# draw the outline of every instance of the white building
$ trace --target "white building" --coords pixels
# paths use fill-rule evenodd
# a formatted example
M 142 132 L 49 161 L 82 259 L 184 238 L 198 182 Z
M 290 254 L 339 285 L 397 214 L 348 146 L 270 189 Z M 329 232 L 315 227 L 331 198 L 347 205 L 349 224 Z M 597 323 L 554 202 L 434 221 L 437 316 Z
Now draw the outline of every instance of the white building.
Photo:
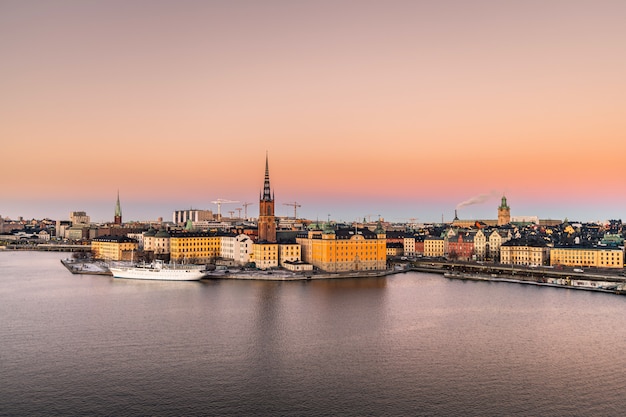
M 487 258 L 487 238 L 485 234 L 482 230 L 478 230 L 474 236 L 474 249 L 476 260 L 482 261 Z
M 170 237 L 169 233 L 164 230 L 157 231 L 152 228 L 143 234 L 143 243 L 145 251 L 151 251 L 155 254 L 170 254 Z
M 70 212 L 70 222 L 74 225 L 88 225 L 90 222 L 90 217 L 83 211 L 73 211 L 75 212 Z
M 499 259 L 500 253 L 500 248 L 502 244 L 507 242 L 512 239 L 512 235 L 510 231 L 500 230 L 494 230 L 489 237 L 489 249 L 492 259 Z
M 184 225 L 190 219 L 193 223 L 205 221 L 214 221 L 214 216 L 212 210 L 204 210 L 190 209 L 188 210 L 178 210 L 173 212 L 173 220 L 174 224 L 179 225 Z
M 248 235 L 242 234 L 235 236 L 225 236 L 221 237 L 221 257 L 227 259 L 231 259 L 240 265 L 244 265 L 250 262 L 250 257 L 253 251 L 253 241 Z
M 416 248 L 415 243 L 416 241 L 414 237 L 405 237 L 403 242 L 404 254 L 406 256 L 415 256 L 416 254 Z
M 511 223 L 528 223 L 539 224 L 539 220 L 538 216 L 512 216 L 511 219 Z

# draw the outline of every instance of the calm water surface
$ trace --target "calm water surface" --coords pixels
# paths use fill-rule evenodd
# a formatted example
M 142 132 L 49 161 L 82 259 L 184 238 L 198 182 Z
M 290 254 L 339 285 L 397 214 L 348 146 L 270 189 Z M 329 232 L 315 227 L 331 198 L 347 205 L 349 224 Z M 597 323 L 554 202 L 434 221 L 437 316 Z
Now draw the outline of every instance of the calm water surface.
M 590 292 L 499 283 L 453 281 L 434 274 L 408 273 L 385 278 L 303 282 L 206 281 L 177 283 L 122 280 L 99 276 L 71 275 L 58 261 L 68 254 L 0 251 L 0 415 L 36 415 L 59 416 L 82 415 L 292 415 L 418 415 L 623 416 L 626 391 L 626 297 Z

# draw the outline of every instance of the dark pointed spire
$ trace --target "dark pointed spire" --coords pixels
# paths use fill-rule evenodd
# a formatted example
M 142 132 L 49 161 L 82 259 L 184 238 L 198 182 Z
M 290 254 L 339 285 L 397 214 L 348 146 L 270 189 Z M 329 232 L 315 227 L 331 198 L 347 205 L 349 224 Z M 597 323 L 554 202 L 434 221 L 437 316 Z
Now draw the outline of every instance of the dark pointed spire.
M 263 195 L 261 200 L 264 201 L 273 201 L 273 199 L 271 193 L 269 174 L 268 156 L 266 152 L 266 158 L 265 175 L 264 184 Z

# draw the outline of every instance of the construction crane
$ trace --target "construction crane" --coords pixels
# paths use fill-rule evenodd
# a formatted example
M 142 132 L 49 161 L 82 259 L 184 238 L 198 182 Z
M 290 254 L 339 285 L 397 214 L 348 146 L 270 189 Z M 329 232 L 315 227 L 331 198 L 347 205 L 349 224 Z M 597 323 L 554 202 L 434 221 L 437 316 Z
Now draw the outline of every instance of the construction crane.
M 238 213 L 238 218 L 241 219 L 241 212 L 242 208 L 240 207 L 236 208 L 236 209 Z
M 227 212 L 230 214 L 230 218 L 232 219 L 234 215 L 235 211 L 231 210 Z
M 242 203 L 242 205 L 244 208 L 244 218 L 247 219 L 248 219 L 247 212 L 247 208 L 250 204 L 251 205 L 255 203 L 251 203 L 245 202 L 247 203 Z
M 217 200 L 212 201 L 213 204 L 217 204 L 217 209 L 218 207 L 217 213 L 218 221 L 221 221 L 221 204 L 238 203 L 238 201 L 235 201 L 218 198 Z
M 296 202 L 292 202 L 294 203 L 283 203 L 283 205 L 293 206 L 294 208 L 294 219 L 297 219 L 297 208 L 302 206 Z

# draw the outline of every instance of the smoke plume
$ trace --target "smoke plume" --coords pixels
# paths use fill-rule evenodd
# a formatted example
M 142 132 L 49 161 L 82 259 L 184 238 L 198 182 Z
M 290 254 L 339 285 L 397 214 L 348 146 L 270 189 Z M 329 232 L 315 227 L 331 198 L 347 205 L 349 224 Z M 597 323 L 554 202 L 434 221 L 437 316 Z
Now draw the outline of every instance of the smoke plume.
M 482 194 L 478 196 L 473 197 L 458 204 L 456 208 L 459 209 L 472 205 L 481 204 L 495 197 L 497 197 L 498 193 L 494 191 L 491 192 L 487 194 Z

